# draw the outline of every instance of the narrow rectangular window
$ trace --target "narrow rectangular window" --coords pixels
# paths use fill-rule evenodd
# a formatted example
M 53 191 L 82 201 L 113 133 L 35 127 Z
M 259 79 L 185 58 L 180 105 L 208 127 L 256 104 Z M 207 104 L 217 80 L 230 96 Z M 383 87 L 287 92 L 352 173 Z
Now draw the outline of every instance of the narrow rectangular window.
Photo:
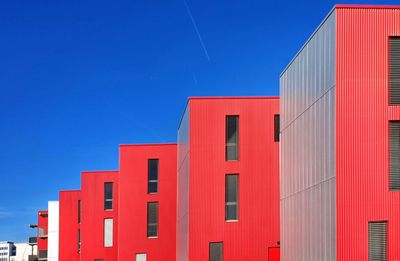
M 223 259 L 223 243 L 221 242 L 213 242 L 209 244 L 209 261 L 222 261 Z
M 158 170 L 159 160 L 157 159 L 149 159 L 148 162 L 148 192 L 149 194 L 158 192 Z
M 109 182 L 105 182 L 107 183 L 104 183 L 104 209 L 107 210 L 112 210 L 113 206 L 113 183 Z
M 80 229 L 78 229 L 78 244 L 77 247 L 79 253 L 81 249 L 81 236 Z
M 369 222 L 368 225 L 368 247 L 369 261 L 386 261 L 387 259 L 387 221 L 383 221 L 379 222 Z
M 158 202 L 149 202 L 147 206 L 147 237 L 157 237 L 158 235 Z
M 400 37 L 398 36 L 396 37 L 390 37 L 389 40 L 389 76 L 389 93 L 390 99 L 389 101 L 390 105 L 400 105 Z
M 274 115 L 274 140 L 275 142 L 279 142 L 280 138 L 280 115 Z
M 81 200 L 78 200 L 78 224 L 82 223 L 81 222 Z
M 136 261 L 146 261 L 147 259 L 147 254 L 142 254 L 144 253 L 140 254 L 136 254 Z
M 389 121 L 389 177 L 389 186 L 390 190 L 400 190 L 400 121 Z
M 113 245 L 113 219 L 111 218 L 106 218 L 108 219 L 104 219 L 104 247 L 112 247 Z
M 236 174 L 228 174 L 227 176 L 226 174 L 225 187 L 225 218 L 227 221 L 232 220 L 238 220 L 238 175 Z
M 238 141 L 239 117 L 237 116 L 226 116 L 226 160 L 229 161 L 233 161 L 238 160 Z

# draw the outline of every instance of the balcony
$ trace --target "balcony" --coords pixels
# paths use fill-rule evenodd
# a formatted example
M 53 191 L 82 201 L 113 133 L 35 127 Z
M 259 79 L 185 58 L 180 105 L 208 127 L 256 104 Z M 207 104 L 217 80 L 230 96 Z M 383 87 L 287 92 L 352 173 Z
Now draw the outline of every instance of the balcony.
M 38 260 L 41 261 L 47 260 L 47 250 L 39 250 L 38 253 Z
M 42 228 L 38 228 L 38 237 L 41 238 L 47 238 L 48 235 L 47 230 L 48 229 Z
M 34 246 L 32 245 L 37 245 L 38 240 L 37 237 L 29 237 L 28 241 L 29 243 L 29 245 Z

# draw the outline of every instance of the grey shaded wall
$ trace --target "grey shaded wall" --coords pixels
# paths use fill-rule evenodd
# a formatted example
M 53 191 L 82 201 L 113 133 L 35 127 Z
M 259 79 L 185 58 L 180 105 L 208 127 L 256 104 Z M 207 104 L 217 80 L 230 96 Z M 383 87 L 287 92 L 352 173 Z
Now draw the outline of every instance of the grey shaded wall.
M 281 190 L 280 194 L 281 220 L 281 261 L 300 260 L 309 261 L 336 260 L 336 195 L 335 146 L 335 95 L 336 73 L 336 13 L 332 11 L 282 74 L 280 79 L 281 93 L 281 171 L 280 182 Z
M 177 166 L 178 170 L 177 185 L 177 233 L 177 253 L 176 253 L 178 261 L 188 261 L 188 250 L 189 215 L 189 186 L 190 164 L 190 107 L 188 102 L 178 130 L 178 162 Z

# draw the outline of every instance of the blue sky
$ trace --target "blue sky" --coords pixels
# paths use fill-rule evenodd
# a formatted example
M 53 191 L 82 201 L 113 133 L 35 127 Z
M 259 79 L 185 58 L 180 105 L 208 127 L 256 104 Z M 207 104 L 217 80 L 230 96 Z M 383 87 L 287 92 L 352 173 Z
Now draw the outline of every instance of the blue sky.
M 0 240 L 24 241 L 32 233 L 27 224 L 36 222 L 36 210 L 47 208 L 47 201 L 57 199 L 59 189 L 80 189 L 80 171 L 118 169 L 118 144 L 175 142 L 177 126 L 188 96 L 208 95 L 279 95 L 279 75 L 282 70 L 334 5 L 334 1 L 268 1 L 246 0 L 212 1 L 208 0 L 100 1 L 70 1 L 3 1 L 0 5 L 0 173 L 2 180 L 0 203 Z M 349 3 L 383 3 L 378 1 L 349 1 Z M 386 1 L 387 5 L 397 1 Z

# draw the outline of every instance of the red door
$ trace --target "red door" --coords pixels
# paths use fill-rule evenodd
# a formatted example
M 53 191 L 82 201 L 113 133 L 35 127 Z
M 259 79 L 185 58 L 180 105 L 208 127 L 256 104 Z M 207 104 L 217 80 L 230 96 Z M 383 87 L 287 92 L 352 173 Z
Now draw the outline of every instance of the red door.
M 268 261 L 280 261 L 280 248 L 278 247 L 270 247 L 268 250 Z

